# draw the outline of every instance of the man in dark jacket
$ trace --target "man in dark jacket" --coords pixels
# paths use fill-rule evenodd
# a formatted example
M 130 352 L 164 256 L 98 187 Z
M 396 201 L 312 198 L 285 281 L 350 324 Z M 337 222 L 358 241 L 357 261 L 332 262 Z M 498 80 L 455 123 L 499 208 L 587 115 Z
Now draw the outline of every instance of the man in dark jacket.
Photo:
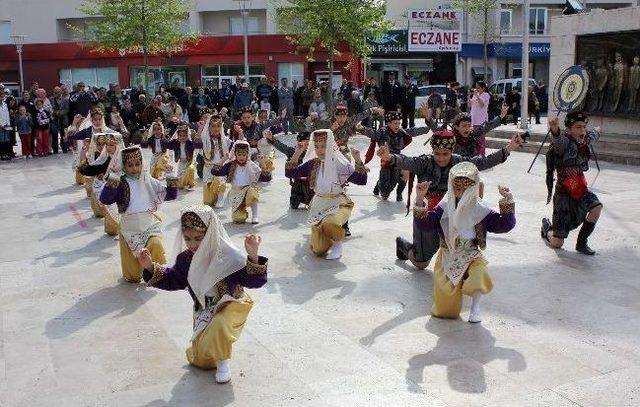
M 414 83 L 409 76 L 405 76 L 405 84 L 402 89 L 401 107 L 402 111 L 402 128 L 411 128 L 415 127 L 415 108 L 416 98 L 419 92 L 418 86 Z
M 98 97 L 91 91 L 86 91 L 84 82 L 80 82 L 77 86 L 77 91 L 72 93 L 69 98 L 69 106 L 72 116 L 79 114 L 83 116 L 86 116 L 93 105 L 98 102 Z
M 385 82 L 382 88 L 382 94 L 384 110 L 387 111 L 397 111 L 401 96 L 402 90 L 400 85 L 395 78 L 395 74 L 391 73 L 388 78 L 387 82 Z

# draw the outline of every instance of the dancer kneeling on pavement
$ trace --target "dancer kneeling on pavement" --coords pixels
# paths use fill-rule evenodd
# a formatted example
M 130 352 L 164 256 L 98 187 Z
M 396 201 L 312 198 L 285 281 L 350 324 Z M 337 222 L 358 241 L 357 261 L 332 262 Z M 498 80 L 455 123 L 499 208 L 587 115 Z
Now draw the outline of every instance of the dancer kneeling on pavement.
M 245 292 L 244 288 L 260 288 L 267 282 L 267 258 L 257 255 L 261 239 L 258 235 L 247 235 L 244 241 L 246 256 L 234 245 L 219 219 L 211 207 L 204 205 L 195 205 L 184 208 L 181 212 L 181 227 L 176 238 L 176 259 L 173 267 L 166 266 L 164 262 L 155 261 L 148 250 L 143 250 L 138 259 L 144 269 L 143 276 L 148 286 L 170 291 L 188 289 L 194 302 L 193 333 L 190 346 L 186 352 L 188 363 L 203 369 L 216 369 L 216 383 L 228 383 L 231 379 L 230 362 L 233 343 L 239 338 L 253 304 L 251 297 Z
M 557 184 L 553 200 L 553 220 L 552 224 L 546 217 L 542 221 L 542 237 L 548 246 L 558 249 L 562 246 L 570 231 L 582 225 L 577 238 L 576 251 L 586 255 L 594 255 L 595 251 L 588 246 L 587 240 L 593 231 L 601 213 L 603 206 L 596 195 L 587 188 L 587 182 L 584 174 L 589 168 L 588 162 L 591 156 L 591 145 L 600 138 L 599 127 L 592 131 L 587 131 L 588 115 L 583 112 L 575 112 L 567 115 L 565 119 L 566 130 L 562 134 L 560 130 L 557 118 L 549 120 L 549 125 L 553 138 L 551 147 L 547 155 L 547 179 L 548 195 L 547 204 L 550 200 L 553 187 L 553 171 L 557 172 Z
M 241 224 L 245 223 L 248 217 L 248 213 L 247 208 L 250 207 L 252 214 L 251 223 L 255 224 L 259 223 L 258 212 L 259 190 L 257 184 L 259 182 L 267 182 L 271 181 L 271 175 L 264 170 L 264 162 L 258 164 L 250 159 L 250 146 L 248 142 L 244 140 L 239 140 L 233 143 L 231 160 L 222 166 L 214 165 L 211 174 L 215 176 L 226 176 L 226 181 L 231 184 L 231 189 L 228 194 L 232 213 L 232 219 L 234 223 Z
M 167 150 L 172 150 L 174 162 L 172 165 L 178 166 L 173 170 L 173 174 L 178 180 L 177 188 L 191 190 L 196 186 L 195 175 L 194 150 L 202 147 L 201 143 L 192 141 L 191 130 L 187 122 L 180 122 L 170 141 L 166 143 Z
M 425 198 L 430 185 L 429 181 L 418 184 L 414 212 L 414 222 L 418 228 L 425 230 L 438 230 L 440 237 L 440 247 L 434 269 L 432 316 L 455 319 L 459 317 L 463 302 L 463 294 L 473 298 L 468 322 L 476 323 L 481 321 L 480 312 L 480 298 L 492 290 L 493 284 L 487 268 L 488 263 L 482 251 L 486 248 L 486 233 L 507 233 L 516 226 L 515 207 L 512 195 L 507 187 L 497 187 L 502 198 L 499 203 L 500 213 L 493 211 L 479 196 L 480 181 L 478 168 L 473 163 L 463 162 L 451 168 L 449 178 L 449 187 L 445 197 L 431 213 L 425 203 Z
M 212 174 L 212 170 L 216 165 L 221 167 L 229 157 L 229 153 L 232 143 L 231 139 L 225 136 L 222 118 L 218 115 L 207 114 L 203 124 L 199 126 L 196 136 L 196 140 L 199 139 L 202 146 L 203 168 L 203 204 L 211 206 L 215 205 L 216 208 L 222 208 L 224 205 L 226 186 L 226 181 L 224 177 L 217 177 Z
M 333 133 L 327 129 L 313 131 L 309 143 L 302 166 L 298 164 L 304 146 L 297 144 L 295 153 L 287 162 L 285 168 L 285 175 L 289 178 L 296 178 L 305 177 L 309 179 L 310 185 L 315 194 L 310 204 L 308 222 L 311 227 L 311 248 L 314 254 L 318 256 L 327 255 L 326 259 L 339 259 L 342 255 L 342 242 L 345 237 L 345 230 L 343 226 L 349 219 L 354 205 L 351 199 L 346 195 L 344 187 L 347 182 L 359 185 L 366 185 L 367 179 L 367 173 L 364 165 L 361 160 L 359 151 L 351 149 L 352 162 L 341 153 L 334 139 Z
M 290 199 L 290 207 L 293 209 L 297 209 L 300 204 L 309 205 L 313 196 L 313 191 L 310 187 L 308 177 L 301 177 L 299 178 L 290 179 L 291 192 Z M 265 130 L 263 134 L 265 139 L 275 147 L 279 151 L 286 155 L 288 160 L 295 154 L 296 149 L 287 145 L 274 136 L 270 130 Z M 298 134 L 297 139 L 297 145 L 299 145 L 302 151 L 298 159 L 298 166 L 303 163 L 304 157 L 309 141 L 310 133 L 303 131 Z
M 427 197 L 429 209 L 434 209 L 446 193 L 448 188 L 448 181 L 451 168 L 460 162 L 469 161 L 481 170 L 485 170 L 505 162 L 513 150 L 521 147 L 522 141 L 520 135 L 514 135 L 507 146 L 484 157 L 463 157 L 453 153 L 456 140 L 451 131 L 443 130 L 435 133 L 431 139 L 432 154 L 426 154 L 416 157 L 408 157 L 401 154 L 391 154 L 388 146 L 384 145 L 379 148 L 378 153 L 382 162 L 389 162 L 399 169 L 411 171 L 408 195 L 408 204 L 412 191 L 412 180 L 415 174 L 419 182 L 431 181 Z M 400 237 L 396 237 L 396 253 L 399 260 L 409 260 L 417 269 L 425 269 L 440 246 L 438 234 L 434 231 L 427 231 L 421 230 L 414 225 L 412 243 Z
M 139 283 L 142 277 L 142 267 L 138 264 L 137 257 L 143 249 L 148 249 L 154 260 L 159 263 L 166 263 L 164 247 L 162 241 L 161 218 L 155 213 L 162 201 L 175 199 L 177 195 L 177 179 L 167 178 L 167 187 L 152 177 L 144 167 L 142 151 L 138 145 L 121 150 L 121 158 L 123 175 L 119 177 L 112 173 L 107 177 L 106 184 L 102 190 L 99 200 L 105 205 L 117 204 L 121 217 L 119 243 L 122 273 L 125 280 L 131 283 Z

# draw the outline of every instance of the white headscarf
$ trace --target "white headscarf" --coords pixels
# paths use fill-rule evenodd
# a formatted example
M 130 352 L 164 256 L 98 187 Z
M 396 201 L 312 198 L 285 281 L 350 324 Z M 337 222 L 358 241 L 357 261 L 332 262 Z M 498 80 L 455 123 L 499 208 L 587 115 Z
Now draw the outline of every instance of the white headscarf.
M 321 161 L 325 164 L 321 167 L 323 179 L 341 186 L 346 183 L 347 180 L 355 170 L 355 165 L 341 153 L 335 141 L 333 133 L 330 129 L 320 129 L 312 132 L 304 159 L 305 163 L 310 160 L 318 158 L 315 146 L 315 138 L 317 133 L 327 133 L 327 138 L 325 158 Z
M 456 240 L 463 232 L 474 231 L 475 225 L 479 223 L 490 213 L 491 209 L 479 196 L 480 181 L 478 168 L 473 163 L 467 162 L 462 162 L 450 168 L 447 193 L 438 205 L 443 209 L 443 214 L 441 220 L 441 224 L 447 245 L 450 251 L 456 251 Z M 467 188 L 456 205 L 456 199 L 454 191 L 453 182 L 456 177 L 463 177 L 468 178 L 474 181 L 474 185 Z
M 164 188 L 161 190 L 154 188 L 154 183 L 159 184 L 157 180 L 153 179 L 148 169 L 145 164 L 145 160 L 140 145 L 128 147 L 120 151 L 121 169 L 126 178 L 132 183 L 137 183 L 137 187 L 136 190 L 141 191 L 147 191 L 154 208 L 152 208 L 154 212 L 163 200 L 166 193 Z M 139 153 L 142 158 L 142 172 L 137 176 L 130 175 L 126 171 L 124 155 L 133 149 L 138 149 Z
M 225 139 L 224 132 L 224 124 L 221 122 L 220 136 L 219 138 L 212 140 L 209 128 L 211 120 L 213 116 L 209 116 L 209 117 L 205 123 L 203 129 L 201 133 L 202 149 L 204 156 L 207 160 L 212 160 L 215 156 L 215 151 L 219 148 L 217 143 L 222 143 L 222 148 L 223 158 L 226 157 L 229 152 L 229 147 Z
M 116 151 L 111 158 L 112 160 L 109 165 L 110 169 L 116 169 L 118 173 L 121 168 L 121 160 L 120 151 L 125 148 L 122 136 L 120 133 L 110 131 L 108 132 L 92 134 L 87 154 L 87 160 L 90 166 L 98 166 L 104 164 L 109 157 L 106 145 L 109 141 L 109 137 L 114 137 L 116 141 L 117 145 Z M 99 153 L 98 157 L 95 157 L 98 147 L 97 139 L 104 136 L 106 141 Z
M 194 254 L 188 272 L 188 282 L 198 301 L 204 309 L 206 296 L 214 296 L 215 284 L 246 266 L 247 258 L 234 244 L 213 209 L 206 205 L 194 205 L 181 209 L 181 217 L 187 212 L 194 212 L 207 226 L 207 230 L 201 244 Z M 179 227 L 174 247 L 174 251 L 176 255 L 186 250 L 181 227 Z

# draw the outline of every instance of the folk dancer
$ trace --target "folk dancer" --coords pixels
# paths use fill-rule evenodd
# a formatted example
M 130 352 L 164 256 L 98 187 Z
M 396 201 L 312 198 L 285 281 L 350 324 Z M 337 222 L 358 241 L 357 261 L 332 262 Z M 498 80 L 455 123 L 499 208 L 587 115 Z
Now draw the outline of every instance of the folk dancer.
M 600 138 L 600 129 L 587 130 L 588 116 L 585 112 L 574 112 L 567 115 L 565 119 L 565 130 L 561 133 L 557 118 L 548 120 L 553 139 L 550 150 L 547 154 L 547 177 L 548 195 L 547 204 L 550 200 L 553 187 L 553 171 L 557 172 L 557 182 L 553 199 L 553 213 L 552 222 L 543 217 L 541 234 L 546 244 L 553 248 L 561 248 L 570 231 L 582 225 L 577 237 L 576 250 L 584 255 L 594 255 L 595 251 L 588 246 L 588 238 L 592 233 L 600 216 L 603 206 L 596 195 L 588 189 L 584 173 L 589 170 L 589 160 L 593 154 L 592 145 Z
M 255 224 L 259 223 L 258 205 L 259 199 L 259 195 L 258 182 L 267 182 L 271 181 L 271 175 L 265 171 L 263 162 L 257 163 L 250 159 L 250 146 L 248 142 L 243 140 L 239 140 L 234 142 L 232 149 L 231 159 L 222 166 L 215 165 L 211 171 L 212 175 L 226 177 L 226 182 L 232 185 L 228 195 L 232 213 L 232 219 L 234 223 L 243 224 L 248 218 L 248 213 L 247 208 L 251 208 L 251 223 Z
M 297 145 L 295 153 L 287 162 L 285 168 L 285 173 L 288 178 L 296 178 L 305 177 L 309 179 L 310 186 L 315 193 L 311 202 L 309 210 L 308 223 L 311 227 L 311 250 L 317 256 L 325 256 L 330 260 L 337 259 L 342 256 L 344 239 L 346 234 L 343 225 L 348 222 L 354 205 L 353 201 L 346 195 L 345 185 L 348 181 L 358 185 L 366 185 L 367 173 L 364 165 L 361 160 L 359 151 L 351 148 L 350 155 L 355 161 L 348 160 L 337 145 L 331 130 L 327 129 L 312 132 L 302 165 L 298 163 L 303 151 L 303 145 Z
M 472 162 L 480 170 L 488 169 L 505 162 L 512 151 L 520 147 L 522 140 L 517 134 L 513 136 L 508 146 L 484 157 L 463 157 L 452 153 L 455 147 L 455 138 L 452 132 L 447 130 L 443 130 L 435 133 L 431 139 L 432 154 L 426 154 L 416 157 L 408 157 L 401 154 L 391 154 L 387 146 L 380 147 L 378 153 L 382 162 L 389 162 L 402 170 L 407 170 L 416 176 L 419 183 L 427 181 L 431 182 L 426 196 L 429 210 L 434 210 L 447 191 L 450 170 L 455 165 L 464 161 Z M 417 269 L 425 269 L 440 246 L 438 234 L 433 231 L 427 231 L 421 230 L 413 225 L 413 241 L 410 242 L 400 237 L 396 237 L 396 254 L 399 260 L 409 260 Z M 409 188 L 409 203 L 411 194 L 411 188 Z
M 137 283 L 142 279 L 142 268 L 136 259 L 145 248 L 149 251 L 154 261 L 162 264 L 166 264 L 165 251 L 162 240 L 161 219 L 156 213 L 161 202 L 175 199 L 177 195 L 177 180 L 168 178 L 166 186 L 151 176 L 144 166 L 144 161 L 141 149 L 138 145 L 121 150 L 121 157 L 123 174 L 119 177 L 112 173 L 107 177 L 107 181 L 100 195 L 100 201 L 107 206 L 116 203 L 121 217 L 119 243 L 122 274 L 126 282 Z
M 516 226 L 515 207 L 512 195 L 508 188 L 499 186 L 498 190 L 502 198 L 499 203 L 500 213 L 495 212 L 479 196 L 480 181 L 478 168 L 471 162 L 462 162 L 452 167 L 449 173 L 448 188 L 445 198 L 431 211 L 426 204 L 426 197 L 431 181 L 418 184 L 414 212 L 414 223 L 420 230 L 437 231 L 440 237 L 440 247 L 434 269 L 432 316 L 440 318 L 458 319 L 463 303 L 463 295 L 471 296 L 472 302 L 468 321 L 472 323 L 481 322 L 480 309 L 480 297 L 492 291 L 493 283 L 488 271 L 488 263 L 483 253 L 486 247 L 487 233 L 507 233 Z
M 185 353 L 190 364 L 203 369 L 216 369 L 215 380 L 221 384 L 231 381 L 230 361 L 232 354 L 232 344 L 238 340 L 254 302 L 244 288 L 260 288 L 267 282 L 267 258 L 258 255 L 261 238 L 256 235 L 246 235 L 244 242 L 246 256 L 235 246 L 212 208 L 205 205 L 195 205 L 184 208 L 181 212 L 181 224 L 176 241 L 177 254 L 174 265 L 170 267 L 161 262 L 155 261 L 151 252 L 144 248 L 138 258 L 144 270 L 143 277 L 148 286 L 170 291 L 183 290 L 187 289 L 194 302 L 193 311 L 193 332 L 190 346 Z

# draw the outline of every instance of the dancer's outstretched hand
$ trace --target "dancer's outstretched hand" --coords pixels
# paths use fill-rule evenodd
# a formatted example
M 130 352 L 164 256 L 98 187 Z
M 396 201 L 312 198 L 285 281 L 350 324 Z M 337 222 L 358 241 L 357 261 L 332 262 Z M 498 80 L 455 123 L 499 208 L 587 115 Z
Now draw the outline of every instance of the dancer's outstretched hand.
M 151 255 L 148 249 L 144 248 L 140 253 L 138 257 L 138 261 L 142 267 L 146 270 L 150 270 L 153 269 L 153 263 Z
M 513 200 L 513 196 L 508 187 L 502 186 L 498 186 L 498 190 L 501 196 L 508 200 L 509 201 Z
M 379 147 L 378 150 L 377 155 L 380 157 L 381 161 L 385 161 L 386 162 L 391 161 L 391 156 L 389 147 L 387 142 L 385 144 Z
M 256 234 L 249 234 L 245 236 L 244 246 L 245 244 L 245 249 L 249 257 L 252 262 L 257 262 L 258 258 L 258 250 L 263 238 Z
M 418 183 L 416 186 L 416 201 L 423 202 L 421 201 L 425 198 L 429 188 L 432 182 L 430 181 L 424 181 L 426 182 Z
M 552 133 L 556 134 L 559 130 L 559 120 L 557 116 L 556 117 L 550 118 L 548 121 L 548 126 Z
M 273 141 L 273 133 L 269 130 L 268 129 L 263 131 L 263 137 L 269 141 Z
M 511 139 L 510 143 L 506 147 L 509 152 L 513 151 L 521 147 L 523 140 L 519 134 L 514 134 Z
M 306 148 L 306 146 L 304 142 L 300 141 L 301 142 L 297 142 L 296 147 L 295 145 L 294 156 L 297 158 L 299 158 L 304 152 Z

